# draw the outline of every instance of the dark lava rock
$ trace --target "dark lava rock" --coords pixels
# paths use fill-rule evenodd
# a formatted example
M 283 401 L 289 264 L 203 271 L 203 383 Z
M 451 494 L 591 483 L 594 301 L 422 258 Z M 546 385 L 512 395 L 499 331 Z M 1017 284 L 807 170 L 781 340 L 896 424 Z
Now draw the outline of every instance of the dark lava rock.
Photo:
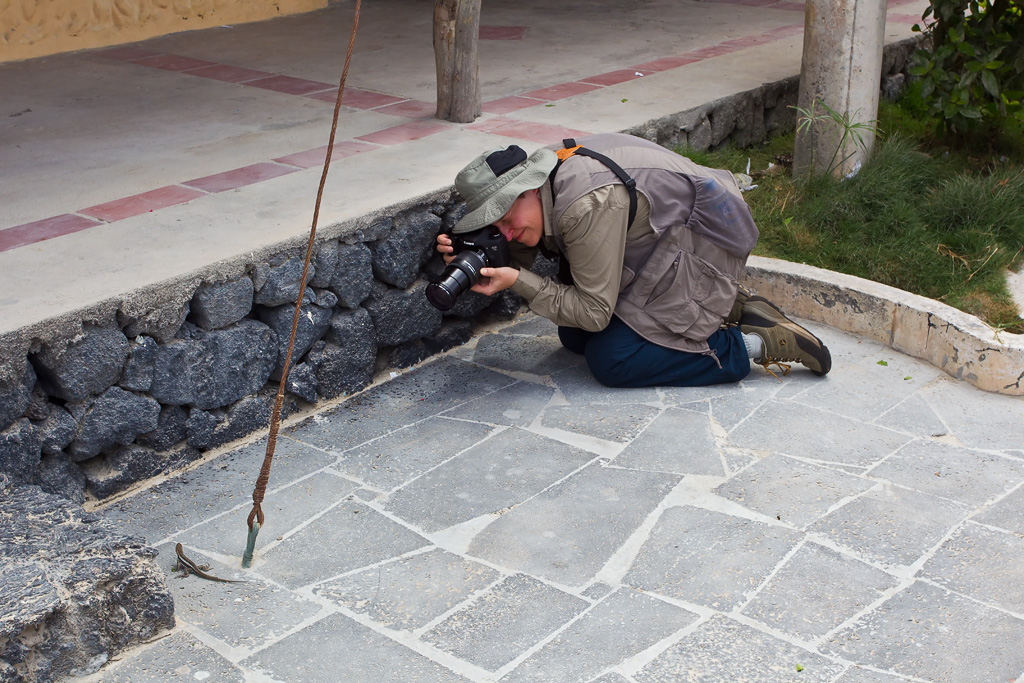
M 248 277 L 242 277 L 233 281 L 215 284 L 204 284 L 199 287 L 194 295 L 190 305 L 190 320 L 205 331 L 222 328 L 239 321 L 249 313 L 253 305 L 254 287 L 252 280 Z
M 183 445 L 161 452 L 135 444 L 131 444 L 114 450 L 101 456 L 79 463 L 86 477 L 88 489 L 99 499 L 103 499 L 127 489 L 136 483 L 157 475 L 173 471 L 188 464 L 201 457 L 201 452 L 191 446 Z
M 307 304 L 301 308 L 291 360 L 293 367 L 303 356 L 325 333 L 330 323 L 332 312 L 330 308 Z M 277 335 L 278 345 L 275 367 L 270 375 L 270 379 L 280 379 L 287 353 L 295 311 L 294 304 L 268 308 L 260 308 L 258 312 L 261 321 L 271 327 Z
M 189 339 L 184 339 L 159 347 L 150 395 L 163 404 L 178 405 L 190 405 L 204 410 L 225 406 L 255 392 L 265 384 L 275 366 L 277 357 L 277 336 L 272 329 L 259 321 L 244 319 L 228 328 L 207 332 L 197 329 Z
M 428 303 L 425 294 L 426 282 L 420 279 L 408 289 L 403 290 L 388 288 L 378 283 L 365 306 L 371 317 L 376 333 L 377 343 L 382 346 L 396 346 L 412 340 L 432 335 L 441 327 L 442 313 Z
M 359 391 L 372 381 L 377 349 L 374 327 L 369 314 L 365 309 L 359 308 L 349 311 L 340 311 L 333 316 L 324 341 L 318 344 L 307 354 L 306 364 L 315 369 L 317 395 L 322 398 L 333 398 L 347 392 Z
M 26 360 L 24 372 L 14 380 L 6 384 L 0 383 L 0 430 L 5 429 L 18 418 L 22 416 L 28 407 L 31 395 L 36 384 L 36 374 L 32 366 Z
M 297 302 L 304 262 L 304 255 L 287 258 L 283 256 L 271 259 L 269 272 L 266 281 L 256 292 L 253 298 L 254 303 L 269 306 L 278 306 L 289 303 L 293 305 Z M 315 274 L 315 268 L 311 262 L 306 279 L 307 286 Z
M 140 539 L 122 535 L 114 525 L 84 511 L 79 505 L 30 485 L 14 488 L 0 482 L 0 639 L 0 679 L 7 681 L 51 681 L 92 672 L 119 652 L 174 626 L 173 601 L 154 558 L 158 554 Z
M 159 416 L 156 430 L 138 435 L 136 442 L 143 446 L 151 448 L 157 451 L 164 451 L 186 439 L 187 433 L 186 423 L 189 415 L 182 407 L 171 405 L 162 407 Z
M 362 244 L 340 246 L 338 250 L 336 268 L 328 287 L 337 297 L 339 305 L 349 308 L 354 308 L 360 305 L 370 294 L 373 279 L 372 264 L 372 255 L 369 248 Z
M 67 404 L 67 408 L 78 424 L 78 430 L 75 438 L 67 448 L 73 461 L 86 460 L 116 445 L 126 445 L 133 442 L 138 435 L 156 429 L 160 412 L 160 404 L 152 398 L 138 395 L 115 386 L 111 387 L 100 396 L 91 401 Z
M 121 388 L 132 391 L 147 392 L 151 387 L 158 344 L 152 337 L 140 336 L 137 341 L 130 344 L 130 350 L 127 363 L 118 384 Z
M 0 474 L 6 474 L 15 483 L 29 482 L 41 459 L 41 443 L 39 431 L 28 419 L 22 418 L 17 420 L 6 429 L 0 432 Z
M 422 210 L 415 210 L 401 214 L 394 219 L 392 228 L 388 235 L 372 245 L 373 259 L 373 273 L 378 279 L 401 289 L 409 287 L 418 277 L 421 269 L 435 251 L 436 238 L 441 229 L 442 221 L 440 217 L 428 211 Z
M 85 325 L 83 335 L 69 343 L 65 348 L 46 347 L 33 357 L 39 373 L 39 380 L 51 395 L 69 401 L 79 401 L 101 393 L 118 381 L 129 352 L 129 342 L 123 333 L 116 328 Z
M 77 465 L 71 462 L 65 454 L 60 453 L 56 455 L 43 457 L 32 479 L 32 483 L 38 485 L 43 491 L 53 494 L 80 504 L 84 502 L 85 475 Z
M 75 419 L 63 407 L 53 406 L 47 418 L 38 425 L 41 442 L 42 452 L 47 455 L 56 455 L 62 452 L 72 441 L 77 433 L 78 425 Z

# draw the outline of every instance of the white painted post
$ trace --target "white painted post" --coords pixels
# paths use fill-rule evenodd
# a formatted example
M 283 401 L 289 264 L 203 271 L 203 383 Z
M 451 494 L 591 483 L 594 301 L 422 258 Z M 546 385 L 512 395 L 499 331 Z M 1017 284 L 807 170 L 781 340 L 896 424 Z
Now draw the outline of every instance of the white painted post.
M 807 0 L 798 108 L 826 116 L 826 107 L 846 117 L 849 123 L 872 122 L 877 118 L 887 0 Z M 849 135 L 843 140 L 843 126 L 826 120 L 816 120 L 805 130 L 799 124 L 802 114 L 798 112 L 798 132 L 794 152 L 794 169 L 796 174 L 833 172 L 838 175 L 846 175 L 869 156 L 874 142 L 874 129 L 859 131 L 864 143 L 863 148 Z

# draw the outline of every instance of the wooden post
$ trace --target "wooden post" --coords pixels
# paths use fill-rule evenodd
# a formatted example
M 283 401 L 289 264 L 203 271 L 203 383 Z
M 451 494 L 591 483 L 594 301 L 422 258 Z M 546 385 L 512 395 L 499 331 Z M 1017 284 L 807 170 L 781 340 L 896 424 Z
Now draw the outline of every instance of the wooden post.
M 481 114 L 481 99 L 478 72 L 478 41 L 481 0 L 434 0 L 433 35 L 437 80 L 437 118 L 460 123 L 471 122 Z

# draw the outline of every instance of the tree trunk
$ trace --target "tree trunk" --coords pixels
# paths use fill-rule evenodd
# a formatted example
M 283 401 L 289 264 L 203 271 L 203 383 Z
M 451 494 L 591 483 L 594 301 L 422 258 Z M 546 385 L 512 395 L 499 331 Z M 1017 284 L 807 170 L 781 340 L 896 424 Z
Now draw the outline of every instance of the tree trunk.
M 481 0 L 434 0 L 433 37 L 437 78 L 437 118 L 462 123 L 471 122 L 481 114 L 481 100 L 478 73 L 478 41 Z
M 886 4 L 884 0 L 806 0 L 805 29 L 798 101 L 798 108 L 808 113 L 809 125 L 798 123 L 794 154 L 794 174 L 799 175 L 831 173 L 838 176 L 849 174 L 869 157 L 874 144 L 884 38 Z M 799 111 L 799 120 L 806 118 Z

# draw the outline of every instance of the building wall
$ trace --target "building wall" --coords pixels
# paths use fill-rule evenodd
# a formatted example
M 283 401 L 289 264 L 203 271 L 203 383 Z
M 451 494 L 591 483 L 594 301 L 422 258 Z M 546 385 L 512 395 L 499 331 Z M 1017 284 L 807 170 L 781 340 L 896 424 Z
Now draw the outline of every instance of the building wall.
M 132 42 L 174 32 L 260 20 L 322 8 L 327 5 L 327 0 L 0 0 L 0 62 L 25 59 L 70 51 Z

